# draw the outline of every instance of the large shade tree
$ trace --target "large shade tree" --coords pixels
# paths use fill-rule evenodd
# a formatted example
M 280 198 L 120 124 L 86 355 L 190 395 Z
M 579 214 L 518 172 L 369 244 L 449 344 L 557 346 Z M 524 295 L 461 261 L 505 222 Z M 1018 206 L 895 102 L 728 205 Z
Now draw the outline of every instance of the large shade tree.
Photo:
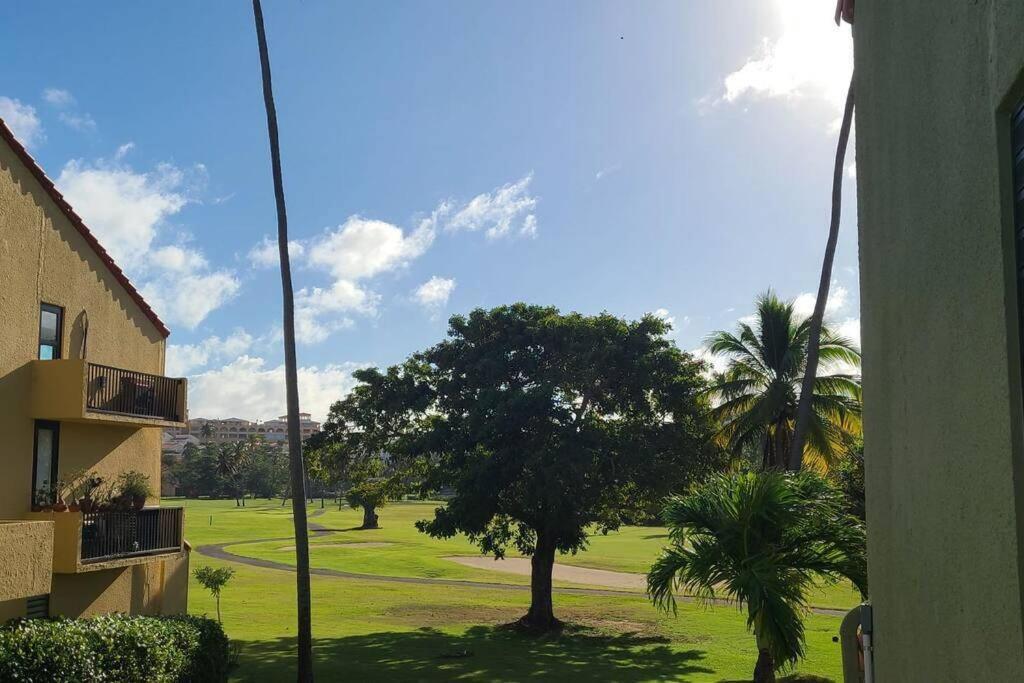
M 759 460 L 763 469 L 784 469 L 787 465 L 807 359 L 810 322 L 795 314 L 792 302 L 782 301 L 770 291 L 758 298 L 753 322 L 740 321 L 735 332 L 717 331 L 706 341 L 709 352 L 727 359 L 726 369 L 715 377 L 712 393 L 714 405 L 712 413 L 718 425 L 717 437 L 720 444 L 738 456 L 751 456 Z M 819 352 L 824 371 L 815 376 L 809 423 L 803 449 L 806 463 L 821 471 L 843 458 L 861 433 L 861 388 L 858 373 L 861 352 L 854 344 L 825 326 L 821 332 Z
M 847 578 L 866 596 L 866 534 L 862 521 L 844 511 L 847 503 L 844 495 L 816 473 L 806 471 L 799 474 L 771 471 L 713 476 L 686 495 L 670 498 L 664 509 L 664 520 L 669 528 L 671 541 L 648 573 L 648 592 L 657 606 L 675 611 L 675 592 L 682 592 L 711 601 L 719 597 L 734 601 L 747 610 L 747 626 L 754 633 L 758 654 L 753 676 L 756 683 L 773 682 L 775 669 L 796 662 L 805 652 L 803 618 L 809 593 L 819 581 L 834 582 Z
M 358 370 L 352 374 L 359 383 L 346 397 L 334 403 L 320 432 L 311 437 L 308 444 L 311 469 L 325 479 L 344 487 L 344 496 L 351 508 L 363 510 L 362 529 L 378 528 L 377 509 L 412 489 L 416 483 L 421 460 L 403 456 L 410 452 L 409 442 L 416 437 L 431 401 L 432 391 L 426 383 L 417 380 L 417 375 L 406 368 L 393 367 L 383 372 L 373 367 Z
M 434 393 L 419 448 L 431 458 L 426 488 L 454 490 L 454 496 L 418 527 L 435 538 L 464 533 L 484 551 L 500 557 L 510 545 L 531 558 L 531 605 L 520 625 L 539 632 L 557 627 L 552 600 L 552 570 L 556 552 L 573 553 L 586 547 L 589 532 L 614 529 L 655 491 L 664 495 L 705 472 L 717 453 L 710 443 L 703 364 L 677 349 L 667 337 L 668 324 L 650 315 L 632 322 L 609 315 L 562 314 L 556 308 L 518 304 L 451 317 L 448 339 L 413 358 Z

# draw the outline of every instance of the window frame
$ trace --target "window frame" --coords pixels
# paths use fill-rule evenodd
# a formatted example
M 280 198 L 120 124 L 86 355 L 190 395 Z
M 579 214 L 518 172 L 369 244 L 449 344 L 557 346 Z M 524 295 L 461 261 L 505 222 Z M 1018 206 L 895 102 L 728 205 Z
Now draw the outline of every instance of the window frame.
M 38 502 L 36 498 L 36 484 L 38 480 L 38 460 L 39 434 L 42 429 L 51 430 L 54 435 L 52 446 L 49 479 L 51 489 L 56 487 L 59 464 L 60 438 L 60 425 L 58 421 L 34 419 L 33 433 L 32 474 L 30 496 L 30 503 L 34 505 Z
M 57 319 L 55 344 L 44 344 L 47 346 L 53 346 L 54 350 L 54 356 L 49 360 L 57 360 L 62 358 L 64 308 L 55 304 L 51 304 L 46 302 L 40 302 L 39 313 L 38 335 L 37 354 L 42 361 L 40 350 L 44 345 L 42 336 L 43 330 L 43 315 L 47 312 L 54 313 Z

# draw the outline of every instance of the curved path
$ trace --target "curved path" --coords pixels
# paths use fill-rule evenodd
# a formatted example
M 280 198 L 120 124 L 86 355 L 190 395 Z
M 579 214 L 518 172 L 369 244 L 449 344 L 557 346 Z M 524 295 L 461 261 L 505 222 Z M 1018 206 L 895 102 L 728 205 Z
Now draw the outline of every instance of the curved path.
M 351 572 L 326 568 L 311 567 L 309 574 L 344 579 L 420 585 L 437 585 L 492 590 L 530 591 L 529 585 L 436 578 L 389 576 Z M 294 541 L 294 537 L 266 538 L 198 546 L 195 550 L 202 555 L 216 559 L 261 568 L 295 573 L 295 566 L 275 561 L 238 555 L 227 550 L 228 546 L 279 541 Z M 634 591 L 607 589 L 563 587 L 552 587 L 555 593 L 598 596 L 646 598 L 645 594 Z M 310 522 L 309 527 L 311 536 L 322 536 L 338 531 Z M 813 613 L 841 617 L 849 610 L 824 608 L 810 608 Z M 714 599 L 714 604 L 731 605 L 736 604 L 726 600 Z M 311 513 L 311 517 L 322 515 L 326 510 L 320 509 Z M 682 600 L 688 602 L 696 600 L 683 595 Z

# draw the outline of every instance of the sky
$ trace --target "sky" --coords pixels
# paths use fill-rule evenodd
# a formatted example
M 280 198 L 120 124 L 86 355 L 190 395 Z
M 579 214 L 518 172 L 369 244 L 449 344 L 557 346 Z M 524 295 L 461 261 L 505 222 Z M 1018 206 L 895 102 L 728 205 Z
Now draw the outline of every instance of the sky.
M 770 288 L 810 313 L 827 233 L 836 134 L 853 61 L 849 27 L 836 28 L 829 0 L 553 1 L 264 1 L 279 120 L 296 300 L 300 403 L 318 419 L 351 387 L 354 368 L 392 364 L 443 339 L 449 315 L 521 301 L 591 314 L 605 311 L 634 320 L 649 312 L 670 319 L 678 346 L 701 356 L 705 337 L 752 313 L 755 296 Z M 275 210 L 255 34 L 249 2 L 67 3 L 17 0 L 0 6 L 0 60 L 16 67 L 0 70 L 0 114 L 169 327 L 166 374 L 189 377 L 190 416 L 268 419 L 284 413 L 284 379 Z M 853 146 L 845 174 L 845 207 L 829 308 L 832 325 L 860 340 Z

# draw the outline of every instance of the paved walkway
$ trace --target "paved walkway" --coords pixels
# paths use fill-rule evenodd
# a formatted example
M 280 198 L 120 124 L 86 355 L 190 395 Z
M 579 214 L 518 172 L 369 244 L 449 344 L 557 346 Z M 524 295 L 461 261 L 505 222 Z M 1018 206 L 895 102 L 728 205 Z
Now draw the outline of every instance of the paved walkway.
M 492 590 L 530 591 L 530 586 L 492 582 L 483 582 L 453 579 L 389 576 L 342 571 L 328 568 L 310 567 L 311 575 L 353 580 L 359 580 L 419 585 L 440 585 L 464 588 Z M 275 561 L 238 555 L 227 550 L 229 546 L 245 544 L 281 541 L 294 541 L 293 537 L 267 538 L 198 546 L 195 551 L 202 555 L 216 559 L 266 569 L 295 572 L 294 565 Z M 615 597 L 629 597 L 647 600 L 646 595 L 637 591 L 589 588 L 553 587 L 555 593 Z M 318 537 L 338 531 L 315 523 L 309 522 L 310 536 Z M 811 612 L 831 616 L 844 616 L 848 610 L 812 608 Z M 310 518 L 322 515 L 326 510 L 319 509 L 311 513 Z M 731 605 L 735 604 L 725 600 L 714 600 L 716 604 Z M 692 601 L 691 597 L 682 597 L 683 601 Z

